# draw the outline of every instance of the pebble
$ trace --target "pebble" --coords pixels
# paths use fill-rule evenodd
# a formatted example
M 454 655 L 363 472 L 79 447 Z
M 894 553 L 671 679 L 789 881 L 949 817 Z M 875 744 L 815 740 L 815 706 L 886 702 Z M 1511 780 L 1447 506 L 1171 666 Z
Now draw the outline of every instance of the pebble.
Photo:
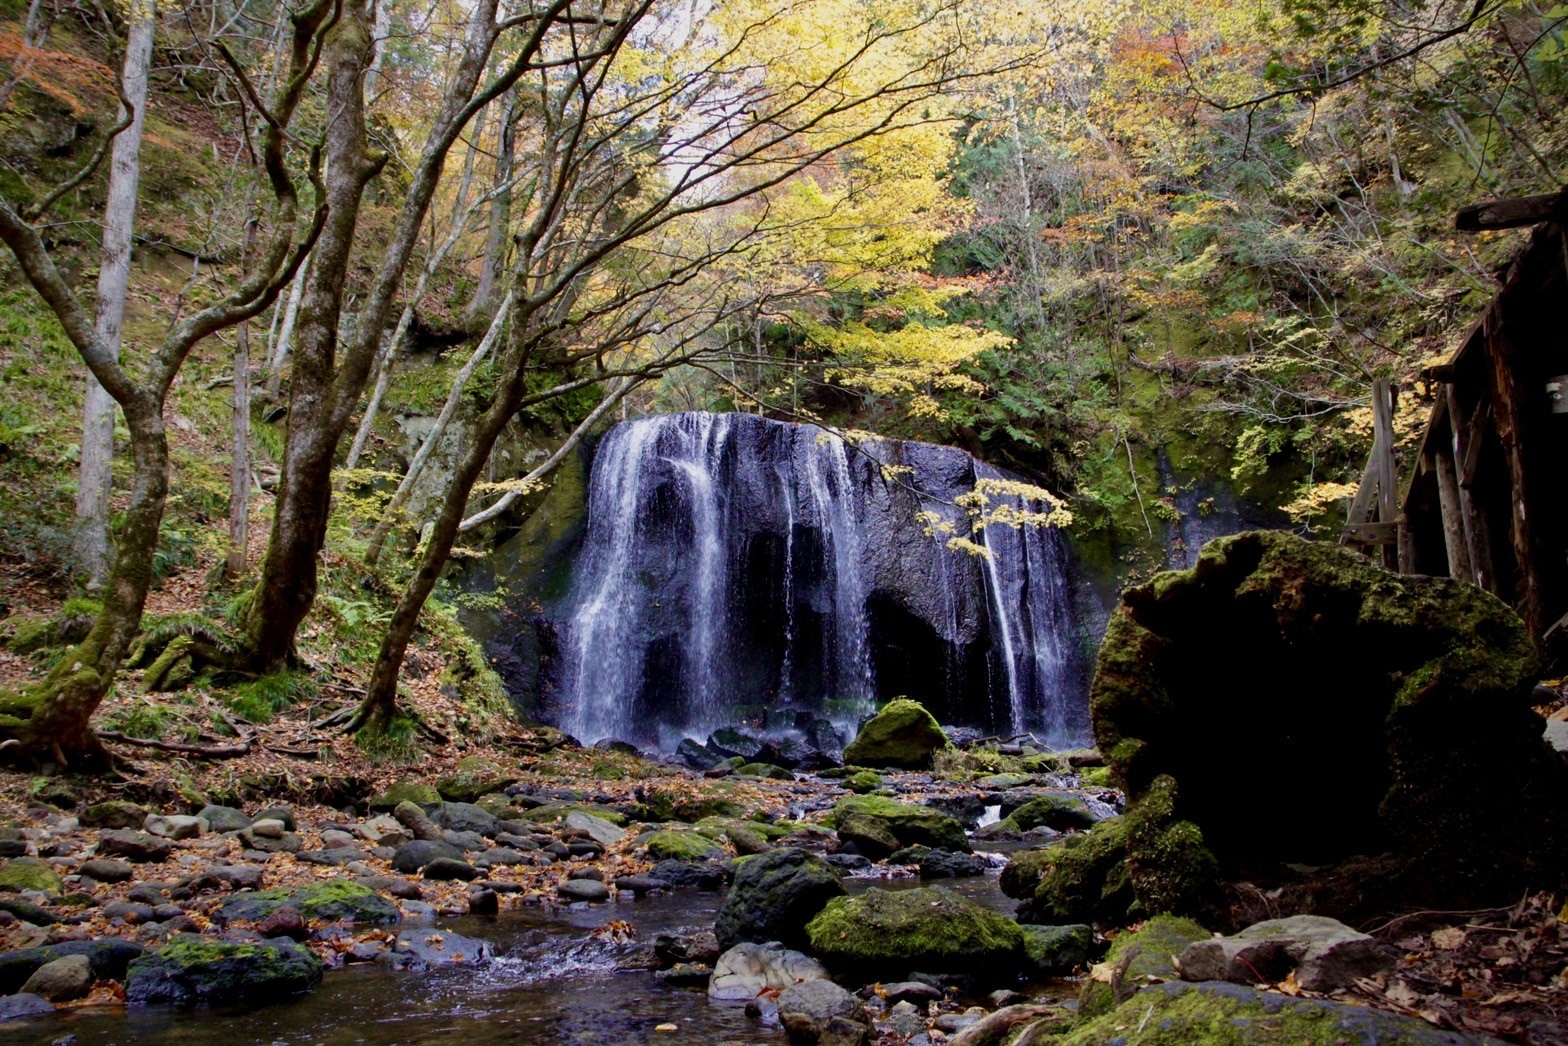
M 287 830 L 285 824 L 280 820 L 267 818 L 257 820 L 250 826 L 249 831 L 257 837 L 272 839 L 281 839 Z

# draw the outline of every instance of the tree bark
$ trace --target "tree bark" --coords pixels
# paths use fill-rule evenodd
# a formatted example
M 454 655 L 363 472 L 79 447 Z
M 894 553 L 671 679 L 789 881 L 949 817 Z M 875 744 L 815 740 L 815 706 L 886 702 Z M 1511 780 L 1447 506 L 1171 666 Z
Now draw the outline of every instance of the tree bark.
M 505 263 L 509 238 L 511 215 L 511 184 L 515 155 L 515 122 L 516 92 L 509 92 L 499 120 L 498 149 L 493 184 L 493 195 L 485 248 L 476 290 L 467 310 L 465 320 L 471 329 L 488 320 L 497 307 L 495 303 L 499 277 Z
M 250 380 L 249 323 L 245 320 L 237 326 L 234 364 L 231 466 L 230 541 L 226 570 L 229 579 L 238 578 L 246 569 L 249 532 L 249 504 L 251 469 L 249 453 L 250 429 Z M 254 247 L 256 222 L 253 216 L 247 223 L 242 253 L 242 271 L 248 274 L 251 253 Z
M 113 141 L 103 228 L 94 327 L 99 341 L 118 358 L 129 278 L 139 176 L 139 154 L 148 94 L 148 74 L 156 21 L 156 8 L 152 0 L 135 0 L 131 6 L 131 19 L 122 75 L 122 90 L 132 109 L 130 125 Z M 110 571 L 109 525 L 115 409 L 113 398 L 90 373 L 87 377 L 78 481 L 76 550 L 77 566 L 90 592 L 100 589 Z
M 277 671 L 295 660 L 295 636 L 317 593 L 316 571 L 330 513 L 333 456 L 369 380 L 390 313 L 449 152 L 463 128 L 493 94 L 474 97 L 494 45 L 497 0 L 479 0 L 471 12 L 462 57 L 448 84 L 418 165 L 414 167 L 401 212 L 364 305 L 357 315 L 340 367 L 336 365 L 336 336 L 343 280 L 313 277 L 301 310 L 312 326 L 302 325 L 291 381 L 286 454 L 260 585 L 245 624 L 248 659 L 259 671 Z M 329 86 L 329 111 L 335 115 L 328 133 L 332 217 L 318 247 L 315 272 L 342 271 L 352 241 L 363 184 L 376 172 L 366 158 L 364 127 L 364 75 L 372 42 L 363 9 L 351 4 L 344 8 Z M 497 94 L 522 74 L 523 66 L 515 63 L 509 77 L 491 88 Z M 339 173 L 340 162 L 353 164 Z
M 382 166 L 368 152 L 364 105 L 364 76 L 370 55 L 371 37 L 362 6 L 351 3 L 344 7 L 325 54 L 328 71 L 326 111 L 332 115 L 326 134 L 328 222 L 312 253 L 311 269 L 303 284 L 290 386 L 285 457 L 262 576 L 245 625 L 256 669 L 266 674 L 283 670 L 296 662 L 294 635 L 314 600 L 317 583 L 316 567 L 330 510 L 333 441 L 323 437 L 330 423 L 328 394 L 332 384 L 345 285 L 365 186 Z

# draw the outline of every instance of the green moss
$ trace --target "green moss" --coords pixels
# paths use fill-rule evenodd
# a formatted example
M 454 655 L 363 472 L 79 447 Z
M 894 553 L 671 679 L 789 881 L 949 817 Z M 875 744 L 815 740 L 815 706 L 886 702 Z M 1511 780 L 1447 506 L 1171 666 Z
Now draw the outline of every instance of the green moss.
M 724 856 L 724 852 L 714 845 L 714 841 L 695 831 L 662 830 L 654 833 L 646 839 L 645 844 L 649 857 L 655 860 L 698 861 Z
M 772 764 L 762 763 L 747 763 L 736 769 L 735 774 L 742 776 L 756 777 L 767 779 L 793 781 L 795 777 L 790 771 Z
M 1037 797 L 1015 810 L 1007 819 L 1020 831 L 1028 831 L 1037 827 L 1044 826 L 1060 831 L 1088 829 L 1097 821 L 1085 801 L 1080 797 L 1064 792 L 1052 792 Z
M 1168 980 L 1180 978 L 1173 959 L 1191 943 L 1208 939 L 1213 935 L 1192 919 L 1163 914 L 1150 919 L 1136 931 L 1122 933 L 1114 939 L 1105 963 L 1113 969 L 1126 963 L 1121 982 L 1125 990 L 1136 990 L 1152 977 Z M 1081 988 L 1079 1013 L 1087 1018 L 1107 1012 L 1115 1006 L 1115 998 L 1110 984 L 1091 979 Z
M 284 671 L 241 683 L 217 695 L 229 708 L 252 723 L 267 723 L 277 714 L 294 705 L 314 698 L 319 688 L 310 674 L 299 671 Z
M 11 633 L 6 645 L 9 650 L 17 654 L 29 654 L 59 644 L 61 640 L 58 628 L 52 619 L 19 615 L 8 620 L 5 625 Z
M 33 857 L 17 857 L 0 864 L 0 892 L 19 892 L 34 890 L 55 894 L 61 892 L 63 885 L 61 878 L 48 863 Z
M 873 795 L 846 796 L 837 803 L 823 822 L 830 827 L 837 827 L 844 818 L 856 813 L 883 821 L 902 846 L 921 844 L 936 848 L 967 852 L 971 848 L 962 826 L 952 818 L 933 809 L 902 803 L 889 798 Z
M 1000 888 L 1006 896 L 1020 900 L 1033 897 L 1046 871 L 1056 859 L 1056 851 L 1063 843 L 1051 847 L 1018 852 L 1012 855 L 1000 876 Z
M 1061 1041 L 1064 1046 L 1094 1046 L 1112 1041 L 1130 1046 L 1187 1046 L 1192 1043 L 1219 1046 L 1251 1046 L 1259 1043 L 1298 1046 L 1337 1046 L 1349 1042 L 1375 1042 L 1385 1046 L 1421 1046 L 1453 1039 L 1418 1021 L 1362 1007 L 1270 994 L 1229 985 L 1199 985 L 1140 992 L 1115 1009 L 1080 1025 Z
M 865 794 L 881 789 L 883 782 L 882 777 L 873 771 L 866 770 L 854 774 L 844 779 L 843 786 L 852 792 L 859 794 Z
M 1015 922 L 940 887 L 893 891 L 874 889 L 855 897 L 834 898 L 806 927 L 812 953 L 831 966 L 868 972 L 927 971 L 999 971 L 1017 968 L 1025 956 L 1023 933 Z
M 651 781 L 640 790 L 644 821 L 681 821 L 696 823 L 708 817 L 745 819 L 760 808 L 758 802 L 745 796 L 732 785 L 725 782 L 680 783 Z
M 855 740 L 845 748 L 844 762 L 876 767 L 926 768 L 931 767 L 934 753 L 952 747 L 937 722 L 924 707 L 917 702 L 906 698 L 898 698 L 888 703 L 862 727 Z
M 497 764 L 491 760 L 480 756 L 469 756 L 459 761 L 453 774 L 438 780 L 435 786 L 441 797 L 449 801 L 472 803 L 485 794 L 502 791 L 518 779 L 516 774 L 508 774 Z
M 375 812 L 390 812 L 400 803 L 405 801 L 420 805 L 432 805 L 440 802 L 442 797 L 433 785 L 411 778 L 403 778 L 392 785 L 386 791 L 370 800 L 370 809 Z
M 1079 773 L 1079 786 L 1086 789 L 1116 788 L 1116 782 L 1110 766 L 1084 768 Z
M 262 891 L 236 893 L 227 898 L 221 907 L 224 920 L 259 920 L 286 906 L 291 907 L 306 919 L 329 921 L 349 920 L 363 924 L 394 924 L 400 917 L 396 905 L 362 884 L 344 879 L 336 879 L 295 887 L 283 887 Z

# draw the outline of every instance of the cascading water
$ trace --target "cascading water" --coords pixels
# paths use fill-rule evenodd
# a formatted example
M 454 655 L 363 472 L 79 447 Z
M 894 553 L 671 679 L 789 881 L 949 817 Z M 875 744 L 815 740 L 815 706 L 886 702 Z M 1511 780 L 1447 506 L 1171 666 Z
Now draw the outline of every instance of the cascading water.
M 817 428 L 774 422 L 748 415 L 694 413 L 646 417 L 617 425 L 601 441 L 590 475 L 587 526 L 568 594 L 551 613 L 561 638 L 555 676 L 563 727 L 586 742 L 612 737 L 665 746 L 741 719 L 789 721 L 795 713 L 827 717 L 850 729 L 879 696 L 914 695 L 945 720 L 1036 733 L 1057 743 L 1080 741 L 1086 733 L 1083 686 L 1073 662 L 1072 619 L 1063 544 L 1055 531 L 988 526 L 982 535 L 989 557 L 954 550 L 924 533 L 915 516 L 921 509 L 953 511 L 953 500 L 981 478 L 1002 475 L 956 449 L 890 441 L 855 447 Z

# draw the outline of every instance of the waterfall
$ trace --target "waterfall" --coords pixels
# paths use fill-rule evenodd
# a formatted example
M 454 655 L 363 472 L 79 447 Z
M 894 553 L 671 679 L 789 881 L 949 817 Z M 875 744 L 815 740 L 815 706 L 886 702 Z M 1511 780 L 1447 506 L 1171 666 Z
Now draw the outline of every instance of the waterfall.
M 1073 663 L 1072 622 L 1064 546 L 1055 531 L 994 526 L 984 530 L 985 558 L 953 550 L 924 534 L 914 517 L 921 508 L 948 506 L 978 478 L 1002 475 L 956 449 L 893 441 L 854 446 L 818 428 L 774 422 L 744 414 L 689 413 L 646 417 L 615 425 L 600 442 L 590 471 L 586 530 L 567 593 L 546 611 L 559 635 L 559 659 L 551 665 L 565 729 L 587 743 L 610 736 L 665 747 L 735 721 L 793 721 L 795 715 L 825 716 L 849 731 L 878 698 L 916 696 L 945 719 L 1002 729 L 1031 730 L 1059 744 L 1081 740 L 1086 731 L 1085 696 Z

